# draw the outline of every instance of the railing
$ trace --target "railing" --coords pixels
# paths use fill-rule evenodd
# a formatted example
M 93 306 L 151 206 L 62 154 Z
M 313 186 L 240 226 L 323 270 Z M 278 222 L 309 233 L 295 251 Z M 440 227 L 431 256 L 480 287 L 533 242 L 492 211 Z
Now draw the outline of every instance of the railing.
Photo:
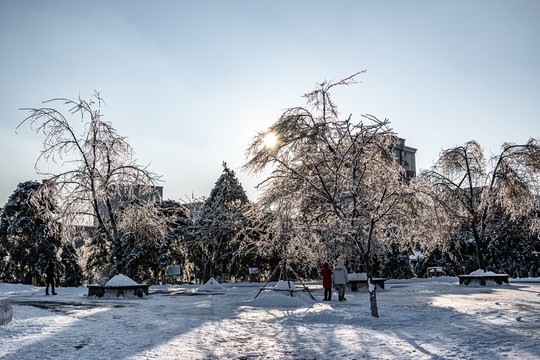
M 0 326 L 8 323 L 12 321 L 13 315 L 12 305 L 6 301 L 4 300 L 0 300 Z

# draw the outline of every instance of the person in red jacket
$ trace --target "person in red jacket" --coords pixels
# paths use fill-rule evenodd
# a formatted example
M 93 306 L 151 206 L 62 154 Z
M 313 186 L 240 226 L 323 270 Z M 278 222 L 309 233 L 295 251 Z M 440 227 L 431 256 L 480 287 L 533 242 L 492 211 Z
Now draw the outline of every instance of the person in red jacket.
M 323 285 L 324 291 L 324 297 L 323 301 L 329 301 L 331 300 L 332 290 L 332 271 L 329 266 L 329 265 L 326 261 L 323 265 L 323 269 L 319 272 L 322 276 Z

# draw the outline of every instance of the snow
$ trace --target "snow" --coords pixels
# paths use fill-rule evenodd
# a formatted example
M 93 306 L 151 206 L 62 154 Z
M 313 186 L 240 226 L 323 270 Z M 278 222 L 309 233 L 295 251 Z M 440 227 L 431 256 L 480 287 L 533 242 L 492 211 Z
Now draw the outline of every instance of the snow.
M 348 280 L 350 281 L 354 281 L 367 280 L 367 274 L 365 273 L 349 273 L 348 276 Z
M 210 292 L 217 291 L 224 291 L 225 289 L 221 284 L 212 277 L 209 281 L 202 285 L 198 288 L 198 291 Z
M 296 288 L 295 284 L 293 282 L 289 282 L 281 280 L 279 281 L 278 281 L 274 287 L 275 290 L 291 290 L 289 289 L 295 290 Z
M 498 275 L 498 274 L 491 272 L 487 271 L 486 273 L 484 270 L 480 269 L 478 269 L 468 275 L 477 276 L 491 276 Z
M 538 310 L 540 279 L 510 279 L 509 286 L 459 287 L 457 277 L 442 277 L 431 279 L 387 280 L 384 289 L 377 290 L 380 318 L 370 317 L 368 291 L 346 292 L 347 302 L 323 301 L 323 290 L 320 282 L 306 283 L 317 300 L 311 300 L 305 292 L 296 291 L 293 298 L 288 291 L 264 291 L 254 300 L 262 284 L 246 283 L 219 284 L 227 291 L 216 293 L 197 294 L 197 285 L 167 285 L 150 287 L 150 295 L 141 299 L 101 299 L 87 296 L 87 288 L 58 288 L 57 296 L 46 296 L 44 288 L 0 283 L 0 296 L 13 304 L 13 321 L 0 327 L 0 357 L 4 360 L 27 359 L 97 359 L 219 359 L 224 358 L 263 359 L 359 359 L 363 358 L 380 359 L 470 359 L 537 359 L 540 346 L 540 314 Z
M 107 282 L 105 286 L 117 286 L 115 287 L 122 286 L 127 286 L 138 285 L 137 283 L 128 277 L 122 274 L 117 274 Z
M 308 306 L 313 304 L 315 302 L 305 294 L 295 293 L 294 292 L 292 297 L 290 291 L 262 291 L 259 296 L 247 304 L 251 306 L 277 308 L 284 307 L 288 307 L 295 308 Z

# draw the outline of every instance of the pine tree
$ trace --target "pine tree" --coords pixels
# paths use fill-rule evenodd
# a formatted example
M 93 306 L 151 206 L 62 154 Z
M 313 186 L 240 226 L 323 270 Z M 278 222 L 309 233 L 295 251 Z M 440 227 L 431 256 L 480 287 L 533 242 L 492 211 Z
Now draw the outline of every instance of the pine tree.
M 230 170 L 224 161 L 222 175 L 220 176 L 198 215 L 194 225 L 194 234 L 195 240 L 200 250 L 201 259 L 199 265 L 202 271 L 202 279 L 206 280 L 213 276 L 226 274 L 231 268 L 233 262 L 237 260 L 236 249 L 232 247 L 234 235 L 238 232 L 244 222 L 243 207 L 249 200 L 235 174 L 234 171 Z
M 51 220 L 51 212 L 55 206 L 51 199 L 41 197 L 40 201 L 48 203 L 36 204 L 34 195 L 44 185 L 32 181 L 28 181 L 20 184 L 9 198 L 1 213 L 1 228 L 3 248 L 8 257 L 8 264 L 12 272 L 16 274 L 21 282 L 37 284 L 40 276 L 44 274 L 49 261 L 57 262 L 56 258 L 61 244 L 59 237 L 51 230 L 51 226 L 60 226 Z
M 61 259 L 61 263 L 63 268 L 64 282 L 64 286 L 75 287 L 82 285 L 83 277 L 82 269 L 78 263 L 78 256 L 76 250 L 71 243 L 66 243 L 62 246 Z

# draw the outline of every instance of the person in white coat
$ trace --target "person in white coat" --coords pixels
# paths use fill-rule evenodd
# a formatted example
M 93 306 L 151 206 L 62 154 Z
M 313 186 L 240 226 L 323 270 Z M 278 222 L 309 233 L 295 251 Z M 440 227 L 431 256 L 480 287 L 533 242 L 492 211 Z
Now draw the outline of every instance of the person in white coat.
M 346 301 L 345 295 L 345 291 L 346 285 L 348 281 L 348 274 L 347 270 L 344 265 L 343 259 L 340 259 L 332 274 L 333 280 L 334 285 L 338 292 L 338 301 Z

